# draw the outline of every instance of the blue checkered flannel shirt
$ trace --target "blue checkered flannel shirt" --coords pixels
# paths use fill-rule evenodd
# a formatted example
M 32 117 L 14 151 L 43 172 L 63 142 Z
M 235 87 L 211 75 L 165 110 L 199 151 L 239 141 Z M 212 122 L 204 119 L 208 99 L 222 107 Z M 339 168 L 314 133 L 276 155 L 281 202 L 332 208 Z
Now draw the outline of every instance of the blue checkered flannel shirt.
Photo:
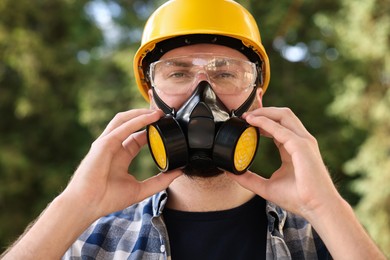
M 137 204 L 99 219 L 95 222 L 76 240 L 63 257 L 63 259 L 156 259 L 171 259 L 170 249 L 167 230 L 162 217 L 162 212 L 167 200 L 167 193 L 163 191 Z M 283 210 L 274 204 L 267 202 L 266 209 L 268 221 L 267 246 L 266 259 L 332 259 L 323 243 L 310 224 L 302 218 Z

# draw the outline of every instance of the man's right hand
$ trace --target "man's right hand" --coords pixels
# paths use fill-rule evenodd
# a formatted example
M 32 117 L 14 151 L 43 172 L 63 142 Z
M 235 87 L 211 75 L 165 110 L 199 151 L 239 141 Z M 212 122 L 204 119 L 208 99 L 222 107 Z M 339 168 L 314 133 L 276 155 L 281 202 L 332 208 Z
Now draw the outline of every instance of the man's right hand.
M 146 130 L 136 132 L 140 129 L 158 120 L 162 115 L 161 111 L 142 109 L 137 109 L 117 114 L 109 124 L 101 135 L 92 145 L 90 150 L 76 171 L 71 181 L 65 190 L 63 195 L 69 198 L 80 200 L 84 203 L 85 210 L 93 214 L 94 219 L 122 209 L 140 201 L 162 190 L 166 189 L 171 182 L 182 173 L 178 170 L 165 174 L 160 174 L 141 182 L 135 179 L 128 171 L 129 165 L 143 146 L 147 143 Z
M 59 259 L 83 231 L 94 221 L 100 217 L 125 208 L 167 188 L 171 182 L 181 174 L 180 169 L 166 174 L 160 174 L 141 182 L 135 179 L 128 171 L 129 166 L 139 151 L 147 142 L 145 130 L 138 131 L 144 127 L 156 121 L 162 116 L 161 111 L 154 111 L 146 109 L 137 109 L 117 114 L 101 135 L 92 145 L 90 150 L 74 174 L 66 189 L 51 203 L 37 220 L 14 245 L 3 254 L 4 259 Z

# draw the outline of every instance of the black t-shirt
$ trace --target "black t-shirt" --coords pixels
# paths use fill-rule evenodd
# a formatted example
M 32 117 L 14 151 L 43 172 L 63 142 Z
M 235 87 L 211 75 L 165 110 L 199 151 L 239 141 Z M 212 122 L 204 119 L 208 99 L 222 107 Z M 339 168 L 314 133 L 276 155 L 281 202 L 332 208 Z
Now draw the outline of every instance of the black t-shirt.
M 236 208 L 222 211 L 210 212 L 184 212 L 165 208 L 163 214 L 166 224 L 168 232 L 173 260 L 210 259 L 265 259 L 266 253 L 266 235 L 267 223 L 265 209 L 265 200 L 258 196 L 256 196 L 246 203 Z

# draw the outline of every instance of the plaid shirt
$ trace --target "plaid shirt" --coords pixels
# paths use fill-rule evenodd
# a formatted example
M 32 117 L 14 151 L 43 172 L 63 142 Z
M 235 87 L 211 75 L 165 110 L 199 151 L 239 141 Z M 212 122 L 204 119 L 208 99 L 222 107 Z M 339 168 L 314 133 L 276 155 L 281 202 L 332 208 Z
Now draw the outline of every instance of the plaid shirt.
M 147 199 L 140 203 L 127 208 L 122 211 L 111 214 L 96 221 L 79 237 L 64 255 L 63 259 L 171 259 L 170 248 L 167 231 L 162 215 L 163 209 L 167 200 L 167 192 L 161 192 Z M 274 204 L 267 202 L 266 210 L 268 221 L 267 244 L 266 259 L 331 259 L 330 255 L 321 240 L 308 222 L 297 216 L 283 210 Z

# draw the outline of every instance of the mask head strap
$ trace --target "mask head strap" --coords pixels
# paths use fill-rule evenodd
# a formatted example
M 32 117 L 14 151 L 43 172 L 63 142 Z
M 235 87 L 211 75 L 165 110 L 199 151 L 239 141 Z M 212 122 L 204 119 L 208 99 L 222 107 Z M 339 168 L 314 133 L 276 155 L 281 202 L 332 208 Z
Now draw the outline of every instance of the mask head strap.
M 153 98 L 158 108 L 159 108 L 167 115 L 174 115 L 175 113 L 174 109 L 168 106 L 159 96 L 156 91 L 154 87 L 152 87 L 153 94 Z
M 253 89 L 251 93 L 247 99 L 240 107 L 235 110 L 232 111 L 232 116 L 234 116 L 241 117 L 243 113 L 247 111 L 250 107 L 255 99 L 257 87 L 253 87 Z M 174 115 L 175 113 L 174 109 L 168 106 L 159 96 L 156 91 L 154 87 L 152 89 L 153 93 L 153 97 L 156 104 L 158 108 L 159 108 L 167 115 Z
M 257 87 L 253 87 L 253 89 L 251 93 L 247 99 L 240 107 L 235 110 L 232 111 L 232 116 L 234 116 L 241 117 L 243 113 L 247 111 L 249 109 L 253 102 L 256 96 L 256 93 Z

